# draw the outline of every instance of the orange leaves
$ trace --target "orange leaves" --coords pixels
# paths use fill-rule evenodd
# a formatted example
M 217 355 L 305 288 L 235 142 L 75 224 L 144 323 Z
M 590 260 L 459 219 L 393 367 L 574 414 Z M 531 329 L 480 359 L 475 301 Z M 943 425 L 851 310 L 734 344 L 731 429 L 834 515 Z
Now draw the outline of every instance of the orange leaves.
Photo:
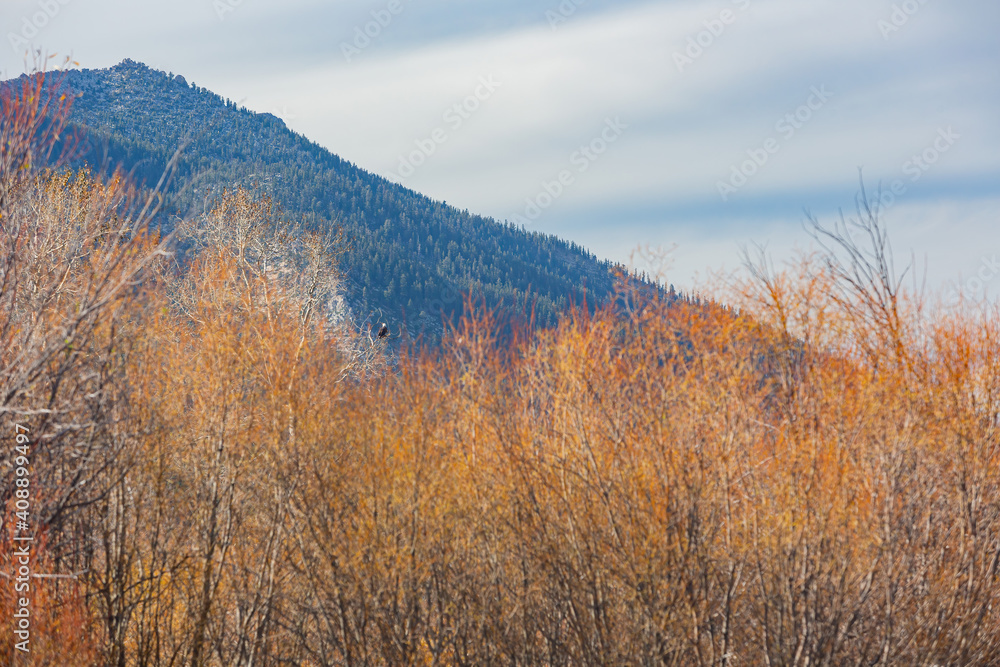
M 5 529 L 1 534 L 3 547 L 2 570 L 4 574 L 0 579 L 0 613 L 5 621 L 0 626 L 0 661 L 9 664 L 28 662 L 33 665 L 54 667 L 72 664 L 82 667 L 98 667 L 101 663 L 99 628 L 86 604 L 84 584 L 79 580 L 79 573 L 59 572 L 58 560 L 52 557 L 44 532 L 36 531 L 34 542 L 30 544 L 31 556 L 30 565 L 31 575 L 16 580 L 19 559 L 12 557 L 16 548 L 25 544 L 11 539 L 11 531 Z M 16 620 L 14 616 L 16 610 L 24 610 L 17 601 L 22 597 L 31 601 L 27 609 L 27 635 L 15 636 Z M 16 650 L 15 645 L 26 640 L 27 653 Z M 5 512 L 12 512 L 13 502 L 10 508 L 4 508 Z
M 10 82 L 0 88 L 0 221 L 6 221 L 9 214 L 6 207 L 10 201 L 9 196 L 33 170 L 47 166 L 54 152 L 59 146 L 59 137 L 68 122 L 72 100 L 60 92 L 62 81 L 44 72 L 36 72 L 31 75 L 22 77 L 18 82 Z M 62 162 L 71 155 L 75 147 L 72 142 L 63 142 L 61 155 L 57 157 L 57 162 Z
M 710 303 L 665 300 L 624 287 L 614 301 L 592 314 L 581 309 L 547 332 L 502 331 L 486 312 L 461 323 L 439 351 L 386 358 L 372 340 L 358 343 L 320 307 L 325 242 L 305 240 L 279 221 L 267 199 L 237 190 L 209 216 L 201 250 L 179 275 L 162 270 L 116 304 L 115 319 L 93 325 L 108 347 L 87 349 L 111 388 L 93 439 L 116 455 L 104 461 L 108 491 L 92 506 L 74 507 L 76 557 L 95 572 L 83 597 L 59 599 L 104 626 L 105 652 L 132 664 L 517 664 L 994 664 L 998 654 L 1000 531 L 1000 327 L 994 314 L 932 318 L 889 282 L 845 284 L 851 267 L 809 256 L 781 275 L 760 271 L 731 291 L 737 310 Z M 114 218 L 113 186 L 59 174 L 40 182 L 39 201 L 54 219 Z M 156 249 L 157 239 L 135 240 L 136 257 Z M 52 477 L 53 486 L 70 477 L 71 467 Z

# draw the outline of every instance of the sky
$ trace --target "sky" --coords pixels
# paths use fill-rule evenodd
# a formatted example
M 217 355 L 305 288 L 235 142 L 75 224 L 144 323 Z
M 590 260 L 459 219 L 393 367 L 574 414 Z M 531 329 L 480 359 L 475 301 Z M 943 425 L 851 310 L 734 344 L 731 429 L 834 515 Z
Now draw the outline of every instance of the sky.
M 853 213 L 861 174 L 870 193 L 882 190 L 882 212 L 900 265 L 912 258 L 931 289 L 993 299 L 1000 288 L 1000 4 L 994 0 L 480 0 L 369 0 L 349 2 L 298 0 L 0 0 L 0 72 L 6 79 L 24 72 L 29 47 L 71 58 L 83 68 L 104 68 L 129 58 L 175 74 L 250 108 L 280 116 L 289 127 L 359 166 L 454 206 L 576 241 L 601 257 L 663 272 L 667 281 L 690 290 L 711 271 L 735 269 L 743 246 L 763 244 L 778 262 L 810 247 L 807 216 L 828 224 Z

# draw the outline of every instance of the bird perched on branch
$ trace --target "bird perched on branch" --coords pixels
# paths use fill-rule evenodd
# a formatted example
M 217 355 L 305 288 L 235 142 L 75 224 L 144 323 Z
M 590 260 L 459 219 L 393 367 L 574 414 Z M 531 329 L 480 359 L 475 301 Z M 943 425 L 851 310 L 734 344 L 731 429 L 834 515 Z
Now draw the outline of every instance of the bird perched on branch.
M 381 339 L 385 338 L 389 335 L 389 331 L 388 326 L 384 323 L 380 323 L 377 334 L 377 339 Z

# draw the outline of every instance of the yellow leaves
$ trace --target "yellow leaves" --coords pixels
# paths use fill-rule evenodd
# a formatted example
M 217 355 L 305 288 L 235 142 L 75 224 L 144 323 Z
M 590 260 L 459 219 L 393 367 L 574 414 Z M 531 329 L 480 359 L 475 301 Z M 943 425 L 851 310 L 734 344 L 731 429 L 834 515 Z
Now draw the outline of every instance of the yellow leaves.
M 399 357 L 381 372 L 354 373 L 343 331 L 301 319 L 298 300 L 280 298 L 279 277 L 258 268 L 255 248 L 274 209 L 268 199 L 238 190 L 225 196 L 214 215 L 244 225 L 226 246 L 207 244 L 182 275 L 158 274 L 117 312 L 119 331 L 106 349 L 125 356 L 124 400 L 106 428 L 132 445 L 127 463 L 110 460 L 111 476 L 148 492 L 128 508 L 138 536 L 122 533 L 138 559 L 120 575 L 138 599 L 127 651 L 159 640 L 170 655 L 193 656 L 197 627 L 222 665 L 259 661 L 376 664 L 723 664 L 725 654 L 751 664 L 868 664 L 886 653 L 897 663 L 988 664 L 995 653 L 999 585 L 989 568 L 1000 540 L 999 445 L 1000 323 L 952 316 L 924 330 L 858 314 L 857 305 L 831 297 L 838 278 L 811 259 L 779 276 L 744 285 L 738 313 L 713 304 L 667 303 L 643 297 L 565 318 L 556 330 L 531 333 L 501 348 L 488 315 L 463 322 L 437 356 Z M 102 203 L 119 190 L 80 174 L 53 173 L 38 181 L 49 209 L 68 219 L 115 209 Z M 894 351 L 888 340 L 904 345 L 907 363 L 886 363 L 860 350 Z M 107 513 L 85 509 L 88 526 L 108 520 Z

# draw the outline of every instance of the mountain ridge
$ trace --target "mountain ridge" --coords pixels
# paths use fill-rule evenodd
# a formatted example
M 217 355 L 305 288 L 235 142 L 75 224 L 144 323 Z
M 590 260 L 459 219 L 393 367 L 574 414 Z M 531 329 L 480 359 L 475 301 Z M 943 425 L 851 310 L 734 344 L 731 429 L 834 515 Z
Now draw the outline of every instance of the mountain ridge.
M 616 266 L 572 242 L 457 209 L 367 171 L 292 130 L 273 114 L 253 112 L 183 78 L 128 59 L 108 69 L 66 70 L 63 84 L 77 96 L 70 120 L 86 130 L 88 138 L 81 163 L 121 165 L 143 182 L 156 183 L 178 145 L 190 141 L 178 163 L 178 187 L 169 200 L 176 211 L 198 210 L 224 189 L 255 184 L 276 200 L 288 215 L 301 216 L 318 226 L 341 225 L 351 244 L 341 263 L 347 282 L 347 300 L 359 320 L 374 312 L 382 312 L 395 330 L 405 326 L 411 334 L 440 335 L 443 319 L 453 319 L 464 313 L 463 294 L 471 294 L 486 307 L 508 310 L 532 302 L 537 324 L 551 326 L 572 303 L 596 305 L 613 292 Z

